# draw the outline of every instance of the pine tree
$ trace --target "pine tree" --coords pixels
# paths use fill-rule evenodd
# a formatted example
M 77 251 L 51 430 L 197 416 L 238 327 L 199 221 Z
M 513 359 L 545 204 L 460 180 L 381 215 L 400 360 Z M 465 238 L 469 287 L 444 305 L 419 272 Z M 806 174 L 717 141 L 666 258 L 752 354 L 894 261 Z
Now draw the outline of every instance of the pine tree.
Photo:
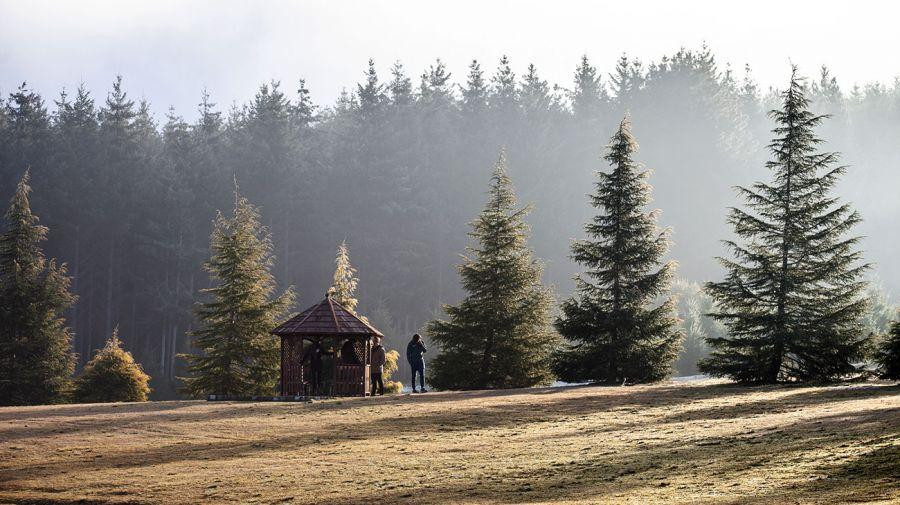
M 434 320 L 427 325 L 428 333 L 441 352 L 429 365 L 429 383 L 439 389 L 472 389 L 526 387 L 549 382 L 552 378 L 549 368 L 549 358 L 557 339 L 550 325 L 551 292 L 541 284 L 541 268 L 527 245 L 528 227 L 524 219 L 530 208 L 518 208 L 507 172 L 505 151 L 501 153 L 491 179 L 488 204 L 472 225 L 470 236 L 478 245 L 468 248 L 470 255 L 459 267 L 463 288 L 469 293 L 458 306 L 444 305 L 447 320 Z
M 594 124 L 599 120 L 603 109 L 608 100 L 608 95 L 595 67 L 591 65 L 586 55 L 581 58 L 580 64 L 576 69 L 574 81 L 574 88 L 571 94 L 572 111 L 575 119 L 580 125 Z
M 50 155 L 52 151 L 50 143 L 51 139 L 50 117 L 40 95 L 24 83 L 14 93 L 9 94 L 9 100 L 4 108 L 8 131 L 6 140 L 4 165 L 14 170 L 7 171 L 4 178 L 0 181 L 0 189 L 4 193 L 13 192 L 19 177 L 19 170 L 29 168 L 39 180 L 45 178 Z
M 812 94 L 817 101 L 825 102 L 827 108 L 839 108 L 843 106 L 844 99 L 843 94 L 837 82 L 837 80 L 831 73 L 827 66 L 823 65 L 820 69 L 820 77 L 818 82 L 813 82 L 811 88 Z
M 345 240 L 339 245 L 335 261 L 335 271 L 333 277 L 333 282 L 329 291 L 335 301 L 348 310 L 354 313 L 359 301 L 355 298 L 358 280 L 355 276 L 357 270 L 350 264 L 349 251 Z
M 100 119 L 98 165 L 93 168 L 93 184 L 104 189 L 94 193 L 104 199 L 104 212 L 92 223 L 90 253 L 99 264 L 96 268 L 96 278 L 91 281 L 97 291 L 95 296 L 99 306 L 98 313 L 103 313 L 102 334 L 110 333 L 118 320 L 129 322 L 127 315 L 136 290 L 129 289 L 123 278 L 126 271 L 135 272 L 140 270 L 128 253 L 134 253 L 134 241 L 129 239 L 129 234 L 135 223 L 140 205 L 145 199 L 135 197 L 147 186 L 141 178 L 148 175 L 148 170 L 141 170 L 143 164 L 141 158 L 141 132 L 138 127 L 138 113 L 135 109 L 135 104 L 124 90 L 121 75 L 117 77 L 99 114 Z M 93 349 L 93 334 L 88 334 L 89 348 Z
M 643 71 L 642 66 L 639 60 L 628 60 L 627 55 L 623 54 L 618 61 L 614 73 L 610 75 L 611 88 L 617 105 L 619 109 L 624 110 L 634 106 L 635 98 L 637 93 L 641 88 L 643 84 Z
M 77 90 L 74 100 L 70 102 L 64 95 L 56 102 L 57 111 L 54 117 L 54 156 L 51 163 L 52 171 L 47 175 L 49 184 L 45 185 L 44 198 L 54 210 L 44 221 L 54 232 L 56 246 L 68 256 L 72 282 L 71 291 L 78 294 L 79 301 L 70 312 L 68 320 L 74 333 L 73 346 L 77 355 L 88 357 L 93 349 L 84 321 L 89 321 L 94 315 L 90 309 L 94 307 L 95 295 L 93 291 L 86 288 L 85 280 L 93 275 L 88 266 L 92 261 L 94 244 L 107 229 L 98 223 L 98 218 L 107 212 L 105 208 L 109 203 L 103 195 L 107 190 L 96 183 L 95 175 L 100 150 L 98 116 L 94 100 L 82 84 Z
M 774 175 L 771 183 L 758 182 L 750 188 L 738 188 L 750 210 L 732 209 L 728 220 L 743 243 L 724 241 L 735 259 L 719 258 L 727 273 L 723 281 L 707 283 L 707 289 L 719 306 L 712 315 L 726 326 L 729 336 L 709 339 L 713 351 L 710 358 L 701 363 L 701 370 L 712 375 L 729 377 L 742 382 L 767 383 L 786 381 L 832 380 L 855 372 L 866 343 L 860 321 L 867 307 L 863 292 L 867 284 L 859 278 L 869 266 L 859 263 L 862 254 L 854 249 L 860 238 L 844 236 L 860 221 L 859 215 L 830 194 L 846 167 L 835 165 L 838 154 L 817 152 L 820 141 L 814 131 L 824 117 L 812 114 L 795 66 L 788 90 L 781 94 L 783 108 L 770 113 L 778 125 L 773 131 L 775 138 L 769 146 L 773 159 L 766 163 Z
M 118 328 L 115 328 L 112 334 L 105 344 L 85 366 L 81 375 L 76 379 L 73 394 L 74 401 L 82 403 L 131 402 L 140 402 L 147 401 L 150 390 L 149 384 L 150 378 L 144 371 L 140 364 L 136 363 L 131 353 L 123 349 L 118 334 Z
M 0 238 L 0 405 L 19 405 L 61 402 L 68 393 L 75 360 L 71 350 L 71 334 L 63 315 L 75 302 L 76 297 L 69 292 L 70 280 L 67 275 L 65 264 L 57 265 L 55 260 L 46 261 L 40 243 L 46 240 L 47 228 L 38 224 L 38 217 L 31 212 L 29 200 L 29 172 L 20 179 L 6 215 L 6 230 Z
M 571 344 L 557 355 L 554 367 L 561 379 L 568 381 L 592 381 L 604 383 L 645 382 L 660 380 L 669 374 L 680 349 L 682 335 L 672 297 L 654 307 L 654 300 L 668 292 L 675 265 L 673 261 L 659 266 L 668 246 L 668 230 L 658 230 L 656 224 L 658 211 L 644 212 L 644 207 L 651 201 L 651 187 L 647 181 L 649 171 L 641 171 L 632 158 L 637 147 L 626 116 L 611 141 L 604 159 L 612 166 L 611 172 L 598 172 L 595 194 L 591 196 L 591 205 L 603 211 L 584 227 L 591 239 L 574 242 L 571 255 L 575 261 L 587 267 L 586 277 L 576 277 L 577 294 L 562 304 L 562 315 L 556 322 L 557 329 Z
M 520 86 L 520 99 L 524 115 L 529 123 L 538 123 L 539 120 L 546 118 L 547 114 L 558 105 L 551 93 L 551 90 L 546 80 L 541 79 L 534 64 L 529 64 L 526 74 L 522 77 L 522 82 Z
M 434 65 L 430 66 L 427 72 L 421 75 L 419 95 L 422 102 L 431 106 L 445 107 L 454 101 L 450 81 L 452 73 L 448 72 L 444 63 L 438 58 Z
M 879 346 L 876 356 L 876 362 L 879 367 L 881 377 L 892 380 L 900 380 L 900 318 L 892 323 L 891 330 L 888 336 Z
M 281 295 L 275 296 L 275 280 L 271 270 L 274 262 L 271 238 L 267 229 L 260 226 L 258 210 L 245 198 L 240 195 L 235 187 L 234 217 L 228 218 L 219 213 L 215 220 L 211 243 L 212 256 L 203 266 L 217 286 L 200 291 L 211 296 L 211 300 L 198 304 L 196 315 L 203 325 L 189 334 L 194 337 L 194 345 L 202 351 L 203 355 L 185 355 L 192 376 L 184 379 L 184 391 L 193 396 L 212 394 L 240 395 L 272 394 L 278 375 L 279 357 L 277 343 L 269 333 L 285 315 L 294 302 L 294 288 L 289 288 Z
M 676 362 L 675 367 L 679 375 L 696 375 L 699 371 L 696 364 L 708 354 L 708 348 L 706 341 L 709 337 L 702 323 L 703 315 L 700 311 L 697 299 L 691 299 L 687 301 L 686 314 L 680 316 L 684 322 L 683 327 L 685 337 L 683 343 L 682 349 Z
M 466 85 L 462 90 L 461 104 L 461 108 L 465 116 L 469 119 L 483 121 L 482 115 L 486 109 L 487 105 L 488 86 L 485 81 L 483 72 L 477 60 L 472 60 L 469 66 L 469 72 L 467 76 Z
M 297 129 L 301 129 L 308 128 L 314 122 L 317 109 L 310 96 L 310 92 L 306 85 L 305 79 L 300 79 L 298 85 L 296 100 L 290 106 L 290 110 L 292 122 L 292 126 Z
M 509 59 L 506 55 L 502 55 L 495 74 L 491 78 L 491 85 L 489 97 L 489 101 L 490 107 L 499 113 L 503 117 L 507 117 L 516 110 L 518 102 L 518 93 L 515 73 L 512 71 Z
M 701 284 L 681 279 L 673 282 L 670 292 L 676 301 L 676 309 L 685 336 L 682 348 L 675 365 L 676 372 L 682 376 L 699 374 L 698 362 L 709 355 L 709 348 L 707 341 L 710 336 L 720 336 L 725 334 L 725 328 L 707 314 L 713 310 L 714 301 L 704 290 Z
M 380 84 L 375 67 L 375 63 L 373 59 L 369 59 L 366 74 L 366 80 L 365 84 L 357 84 L 358 112 L 363 123 L 372 123 L 379 119 L 381 115 L 381 110 L 388 98 L 385 90 L 385 86 Z
M 413 102 L 412 89 L 412 84 L 410 78 L 406 75 L 402 64 L 397 60 L 391 68 L 392 79 L 388 85 L 388 89 L 390 93 L 391 100 L 394 105 L 404 107 L 409 105 Z

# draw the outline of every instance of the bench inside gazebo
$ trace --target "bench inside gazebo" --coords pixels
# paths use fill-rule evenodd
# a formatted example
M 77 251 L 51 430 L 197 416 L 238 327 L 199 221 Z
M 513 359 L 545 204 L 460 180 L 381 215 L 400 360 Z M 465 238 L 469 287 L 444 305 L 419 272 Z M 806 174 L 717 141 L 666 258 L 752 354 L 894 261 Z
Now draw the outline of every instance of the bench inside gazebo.
M 282 397 L 347 396 L 368 396 L 370 389 L 370 363 L 374 337 L 383 337 L 382 333 L 334 300 L 329 294 L 323 300 L 298 314 L 272 331 L 281 340 L 281 372 L 280 389 Z M 312 362 L 316 358 L 314 353 L 331 356 L 331 370 L 320 368 L 317 375 Z M 331 374 L 331 386 L 325 390 L 322 379 Z

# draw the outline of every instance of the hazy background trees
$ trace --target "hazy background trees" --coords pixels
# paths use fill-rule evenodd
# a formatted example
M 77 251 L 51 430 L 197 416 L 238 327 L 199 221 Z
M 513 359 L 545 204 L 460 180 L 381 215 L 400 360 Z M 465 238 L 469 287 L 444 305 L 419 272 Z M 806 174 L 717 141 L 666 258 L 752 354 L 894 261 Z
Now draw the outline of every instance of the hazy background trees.
M 198 111 L 172 111 L 165 117 L 152 117 L 147 103 L 129 94 L 129 78 L 113 79 L 106 95 L 78 89 L 43 98 L 24 85 L 5 94 L 0 105 L 0 197 L 8 199 L 27 166 L 32 169 L 32 207 L 50 229 L 46 255 L 66 262 L 78 303 L 67 313 L 81 365 L 118 325 L 126 347 L 153 378 L 154 398 L 174 395 L 174 377 L 185 373 L 175 355 L 190 351 L 186 332 L 197 327 L 192 311 L 199 290 L 210 285 L 201 265 L 209 256 L 209 238 L 216 209 L 230 210 L 234 177 L 246 197 L 260 207 L 262 223 L 271 230 L 276 260 L 273 272 L 280 286 L 296 285 L 300 309 L 320 298 L 331 284 L 333 252 L 344 239 L 351 249 L 360 282 L 359 311 L 386 334 L 386 348 L 403 348 L 411 333 L 438 314 L 442 302 L 457 303 L 462 294 L 454 267 L 467 242 L 467 224 L 482 206 L 494 156 L 505 144 L 520 201 L 535 205 L 529 218 L 535 255 L 545 261 L 544 282 L 554 286 L 560 299 L 570 295 L 578 267 L 568 257 L 571 238 L 584 238 L 581 226 L 593 215 L 586 199 L 603 146 L 626 110 L 630 113 L 642 145 L 641 160 L 653 169 L 653 208 L 663 209 L 659 225 L 674 228 L 669 258 L 679 261 L 678 276 L 700 283 L 721 274 L 712 257 L 724 252 L 719 241 L 731 235 L 724 214 L 737 201 L 731 187 L 766 178 L 765 149 L 773 124 L 764 114 L 776 104 L 774 90 L 760 90 L 747 70 L 733 71 L 705 48 L 675 51 L 654 61 L 572 61 L 572 81 L 548 84 L 534 67 L 512 55 L 497 62 L 475 62 L 467 68 L 448 68 L 438 59 L 426 69 L 406 69 L 399 62 L 372 61 L 334 104 L 312 104 L 305 81 L 263 83 L 246 103 L 223 107 L 215 103 L 215 90 L 198 91 Z M 866 258 L 888 293 L 900 291 L 900 265 L 893 260 L 900 238 L 896 192 L 900 129 L 900 85 L 896 81 L 843 89 L 826 69 L 803 68 L 813 112 L 833 114 L 820 133 L 850 167 L 836 191 L 864 217 L 858 228 Z M 685 312 L 705 303 L 700 294 L 693 303 L 680 302 L 690 351 L 702 356 L 702 344 L 691 348 L 692 332 L 717 330 L 700 316 L 693 331 Z M 679 361 L 678 370 L 690 371 L 692 362 Z M 409 376 L 402 359 L 400 377 Z

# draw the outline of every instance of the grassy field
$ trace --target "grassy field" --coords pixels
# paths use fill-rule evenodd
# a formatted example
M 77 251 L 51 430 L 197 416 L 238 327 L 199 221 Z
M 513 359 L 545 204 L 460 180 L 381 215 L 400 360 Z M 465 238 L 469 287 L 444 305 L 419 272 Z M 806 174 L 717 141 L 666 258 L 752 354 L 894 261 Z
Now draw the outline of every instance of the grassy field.
M 162 402 L 141 404 L 75 405 L 0 409 L 0 503 L 188 503 L 207 502 L 344 504 L 349 503 L 718 503 L 900 503 L 900 388 L 883 383 L 826 387 L 740 387 L 709 381 L 696 383 L 612 388 L 584 387 L 486 392 L 449 393 L 285 404 L 248 403 Z

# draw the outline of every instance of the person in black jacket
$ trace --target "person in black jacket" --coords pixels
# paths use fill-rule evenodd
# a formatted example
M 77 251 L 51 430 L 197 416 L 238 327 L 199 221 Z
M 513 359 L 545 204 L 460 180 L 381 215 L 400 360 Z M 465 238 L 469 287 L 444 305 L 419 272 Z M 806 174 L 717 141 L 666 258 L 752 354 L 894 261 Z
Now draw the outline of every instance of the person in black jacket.
M 359 359 L 356 354 L 355 345 L 354 341 L 351 339 L 347 339 L 342 346 L 340 355 L 343 364 L 360 365 L 361 363 Z
M 379 395 L 384 395 L 383 368 L 386 361 L 386 355 L 384 347 L 380 344 L 380 338 L 376 337 L 374 339 L 374 346 L 371 352 L 371 363 L 370 367 L 371 383 L 371 396 L 376 396 L 376 385 L 378 394 Z
M 425 388 L 424 377 L 425 364 L 423 355 L 427 350 L 420 335 L 415 333 L 408 345 L 406 352 L 408 361 L 412 369 L 412 392 L 416 394 L 416 374 L 419 373 L 420 389 L 421 392 L 428 392 Z
M 309 378 L 312 383 L 312 388 L 311 393 L 316 396 L 322 394 L 322 379 L 323 357 L 327 355 L 334 355 L 333 351 L 328 351 L 324 349 L 320 341 L 316 340 L 312 345 L 307 347 L 300 361 L 309 363 Z

